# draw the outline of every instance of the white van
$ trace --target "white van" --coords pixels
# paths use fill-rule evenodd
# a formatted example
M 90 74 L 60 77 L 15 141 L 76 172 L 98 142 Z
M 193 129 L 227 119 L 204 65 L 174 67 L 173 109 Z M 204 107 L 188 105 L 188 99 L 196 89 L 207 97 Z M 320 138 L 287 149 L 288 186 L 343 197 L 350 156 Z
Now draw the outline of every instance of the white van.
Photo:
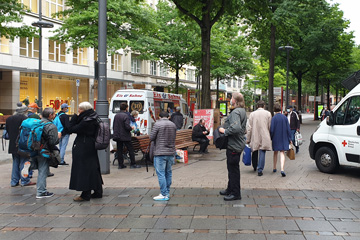
M 360 120 L 360 84 L 359 84 L 349 92 L 336 106 L 330 113 L 328 118 L 320 123 L 316 131 L 312 135 L 310 139 L 309 153 L 311 158 L 314 159 L 319 170 L 326 173 L 333 173 L 338 169 L 339 165 L 360 167 Z
M 120 110 L 120 104 L 124 102 L 128 104 L 130 113 L 134 110 L 138 111 L 139 115 L 136 120 L 138 126 L 141 134 L 150 134 L 152 127 L 157 119 L 161 110 L 165 111 L 170 107 L 174 112 L 177 106 L 181 106 L 181 112 L 184 117 L 184 123 L 183 128 L 185 129 L 192 128 L 193 120 L 190 116 L 188 106 L 186 102 L 181 95 L 177 94 L 168 93 L 145 90 L 127 89 L 125 90 L 120 90 L 116 91 L 111 100 L 109 108 L 109 116 L 111 124 L 111 133 L 113 126 L 113 120 L 115 116 Z

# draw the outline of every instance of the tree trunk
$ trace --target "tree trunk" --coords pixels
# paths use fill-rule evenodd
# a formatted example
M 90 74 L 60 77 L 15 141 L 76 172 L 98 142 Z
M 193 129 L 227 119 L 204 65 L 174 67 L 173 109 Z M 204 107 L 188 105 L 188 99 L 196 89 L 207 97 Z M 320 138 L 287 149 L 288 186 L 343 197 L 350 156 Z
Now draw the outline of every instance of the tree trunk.
M 179 70 L 180 69 L 176 68 L 176 72 L 175 85 L 175 93 L 178 94 L 179 86 Z
M 327 107 L 329 111 L 330 108 L 330 81 L 328 78 L 327 83 Z
M 300 71 L 298 75 L 298 107 L 297 109 L 300 113 L 302 109 L 302 96 L 301 98 L 302 90 L 302 72 Z
M 274 96 L 273 91 L 274 72 L 275 60 L 275 55 L 276 51 L 275 40 L 276 28 L 272 23 L 271 25 L 270 46 L 270 50 L 269 69 L 269 92 L 268 109 L 271 113 L 273 115 Z
M 339 92 L 339 87 L 336 87 L 336 97 L 335 104 L 336 106 L 338 102 Z
M 219 83 L 220 79 L 221 78 L 217 77 L 217 83 L 216 98 L 216 108 L 219 108 Z
M 316 100 L 316 97 L 317 96 L 319 95 L 319 80 L 320 74 L 321 73 L 317 72 L 316 79 L 316 87 L 315 91 L 316 91 L 315 93 L 316 96 L 315 97 L 315 100 Z M 314 120 L 319 120 L 319 117 L 317 113 L 318 113 L 318 101 L 316 101 L 315 102 L 314 111 Z
M 211 29 L 210 24 L 205 25 L 205 24 L 210 22 L 205 20 L 204 18 L 203 22 L 205 26 L 201 27 L 202 49 L 202 85 L 201 104 L 201 108 L 204 109 L 210 109 L 211 107 L 211 99 L 210 94 L 211 96 L 210 87 L 210 37 Z

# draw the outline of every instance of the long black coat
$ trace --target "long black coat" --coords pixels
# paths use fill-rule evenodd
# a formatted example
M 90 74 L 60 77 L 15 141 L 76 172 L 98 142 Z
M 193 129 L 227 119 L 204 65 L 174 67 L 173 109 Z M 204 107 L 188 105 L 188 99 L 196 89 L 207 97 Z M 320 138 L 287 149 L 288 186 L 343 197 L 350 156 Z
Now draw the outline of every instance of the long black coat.
M 76 133 L 77 135 L 72 148 L 72 163 L 70 183 L 69 188 L 73 190 L 82 191 L 97 190 L 101 190 L 103 182 L 100 170 L 100 166 L 97 151 L 95 148 L 95 140 L 98 124 L 96 120 L 97 113 L 92 109 L 83 112 L 78 116 L 74 115 L 71 120 L 69 130 L 70 133 Z
M 11 117 L 7 118 L 5 128 L 7 131 L 9 135 L 9 146 L 8 153 L 13 154 L 17 154 L 18 148 L 17 150 L 16 144 L 16 140 L 19 134 L 19 129 L 23 120 L 27 119 L 26 115 L 25 115 L 21 113 L 15 113 L 17 114 L 10 116 Z
M 127 113 L 123 111 L 120 111 L 122 112 L 116 114 L 114 118 L 113 127 L 113 137 L 114 141 L 131 141 L 131 132 L 132 128 L 130 125 L 130 119 Z

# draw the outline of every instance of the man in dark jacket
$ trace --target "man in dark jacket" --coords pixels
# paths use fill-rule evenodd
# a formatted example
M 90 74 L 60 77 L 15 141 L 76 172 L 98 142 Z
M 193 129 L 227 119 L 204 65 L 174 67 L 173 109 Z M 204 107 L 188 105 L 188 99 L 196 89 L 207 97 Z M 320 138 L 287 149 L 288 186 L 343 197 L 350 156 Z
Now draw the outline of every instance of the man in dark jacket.
M 66 113 L 68 112 L 68 104 L 64 103 L 61 106 L 61 111 L 59 111 L 57 115 L 58 115 L 61 123 L 63 127 L 63 131 L 61 133 L 61 137 L 59 141 L 59 146 L 61 161 L 59 164 L 60 165 L 70 165 L 64 161 L 64 160 L 66 149 L 69 139 L 70 134 L 69 133 L 69 117 Z
M 18 137 L 19 133 L 19 128 L 23 120 L 27 119 L 27 112 L 28 108 L 21 103 L 17 103 L 17 108 L 15 114 L 7 118 L 5 128 L 9 135 L 9 144 L 8 153 L 12 154 L 13 162 L 11 180 L 11 187 L 15 187 L 19 185 L 19 180 L 21 180 L 21 186 L 27 186 L 37 184 L 32 182 L 28 176 L 24 177 L 20 174 L 22 169 L 24 168 L 24 164 L 29 160 L 21 156 L 17 153 L 18 149 L 16 145 L 16 141 Z
M 208 134 L 209 136 L 209 132 L 205 127 L 205 121 L 204 119 L 200 119 L 199 123 L 193 128 L 192 136 L 192 140 L 195 141 L 199 142 L 200 146 L 199 154 L 200 153 L 208 153 L 207 148 L 207 147 L 209 144 L 209 140 L 207 137 Z
M 181 109 L 180 107 L 176 107 L 176 112 L 171 115 L 170 120 L 171 121 L 176 125 L 177 130 L 180 130 L 183 126 L 183 120 L 184 122 L 183 116 L 180 111 Z
M 172 171 L 171 167 L 174 163 L 175 149 L 176 127 L 175 124 L 168 119 L 169 113 L 163 111 L 159 114 L 160 118 L 154 125 L 150 136 L 150 140 L 154 142 L 155 147 L 154 152 L 154 164 L 160 187 L 160 194 L 152 199 L 158 201 L 169 201 L 169 196 L 170 188 L 172 180 Z
M 287 116 L 290 126 L 292 139 L 291 139 L 294 144 L 295 142 L 295 135 L 296 131 L 300 132 L 300 122 L 298 114 L 294 111 L 292 106 L 288 106 L 287 110 L 288 114 Z M 296 153 L 300 152 L 299 151 L 299 146 L 296 146 Z
M 130 167 L 132 169 L 136 168 L 140 168 L 142 166 L 136 165 L 135 158 L 135 156 L 133 147 L 131 143 L 131 132 L 132 128 L 130 125 L 130 119 L 127 113 L 128 106 L 127 103 L 121 103 L 120 106 L 120 112 L 115 115 L 113 125 L 113 139 L 117 142 L 118 164 L 118 169 L 122 169 L 127 167 L 124 165 L 123 150 L 123 146 L 125 145 L 129 153 L 130 157 L 131 164 Z
M 227 201 L 237 200 L 241 199 L 240 186 L 240 172 L 239 165 L 241 152 L 242 152 L 245 146 L 245 138 L 247 117 L 246 115 L 244 98 L 242 94 L 236 92 L 232 94 L 231 105 L 235 107 L 234 109 L 227 118 L 225 122 L 224 127 L 219 128 L 219 132 L 224 133 L 228 138 L 228 144 L 226 152 L 227 160 L 228 180 L 228 184 L 227 189 L 220 191 L 220 195 L 225 195 L 224 200 Z

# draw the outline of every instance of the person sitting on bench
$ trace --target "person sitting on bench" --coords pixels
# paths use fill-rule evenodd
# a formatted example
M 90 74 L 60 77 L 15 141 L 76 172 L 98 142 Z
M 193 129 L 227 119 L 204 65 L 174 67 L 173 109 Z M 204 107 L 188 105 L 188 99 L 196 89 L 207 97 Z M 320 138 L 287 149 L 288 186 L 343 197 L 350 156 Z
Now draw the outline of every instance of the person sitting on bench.
M 192 140 L 195 141 L 199 142 L 200 146 L 199 154 L 200 153 L 208 153 L 207 148 L 207 147 L 209 144 L 209 140 L 207 137 L 208 134 L 209 136 L 209 132 L 205 127 L 205 121 L 204 119 L 200 119 L 199 123 L 193 128 L 192 136 Z

